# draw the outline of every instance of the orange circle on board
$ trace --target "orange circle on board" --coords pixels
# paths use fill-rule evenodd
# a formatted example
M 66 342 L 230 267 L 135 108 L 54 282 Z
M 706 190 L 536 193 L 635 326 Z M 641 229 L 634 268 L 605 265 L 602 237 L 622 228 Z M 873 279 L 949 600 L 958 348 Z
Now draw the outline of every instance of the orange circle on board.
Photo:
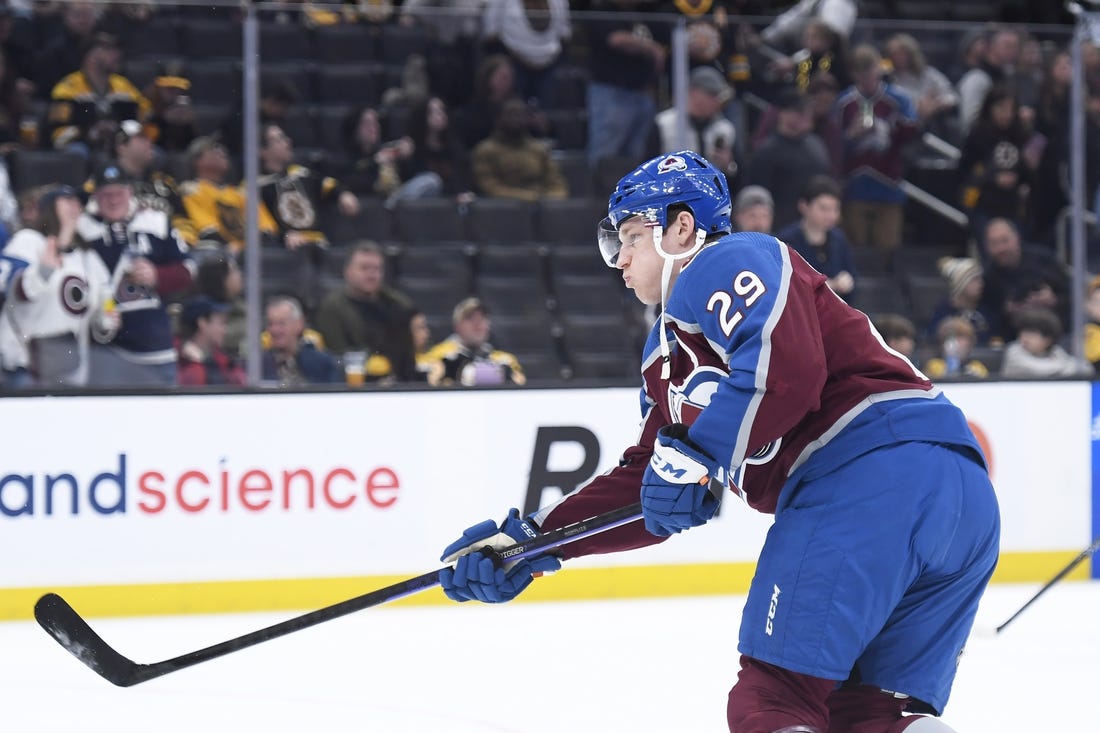
M 985 432 L 975 423 L 968 420 L 968 424 L 985 456 L 991 478 L 994 472 L 994 464 L 992 446 Z

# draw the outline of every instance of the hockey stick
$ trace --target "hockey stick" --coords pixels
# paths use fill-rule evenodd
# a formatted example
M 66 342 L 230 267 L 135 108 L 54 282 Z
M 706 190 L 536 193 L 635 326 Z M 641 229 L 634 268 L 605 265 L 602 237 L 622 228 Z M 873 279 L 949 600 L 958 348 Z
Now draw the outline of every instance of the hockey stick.
M 1100 537 L 1097 537 L 1090 546 L 1086 548 L 1067 565 L 1051 579 L 1010 617 L 1004 622 L 995 628 L 995 634 L 999 634 L 1050 588 L 1062 579 L 1087 558 L 1100 549 Z
M 35 618 L 48 634 L 90 669 L 117 686 L 128 687 L 374 606 L 414 594 L 438 585 L 440 569 L 355 597 L 226 641 L 164 661 L 146 664 L 133 662 L 108 645 L 61 596 L 51 593 L 42 596 L 35 605 Z M 618 527 L 641 518 L 641 504 L 636 503 L 543 534 L 527 542 L 514 544 L 497 552 L 501 560 L 516 560 L 543 554 L 556 547 Z

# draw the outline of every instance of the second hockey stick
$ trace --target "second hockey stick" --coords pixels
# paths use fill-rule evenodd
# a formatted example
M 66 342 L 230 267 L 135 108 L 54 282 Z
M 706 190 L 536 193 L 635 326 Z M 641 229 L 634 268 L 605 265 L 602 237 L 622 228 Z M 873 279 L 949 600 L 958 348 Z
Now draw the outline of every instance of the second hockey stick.
M 371 607 L 411 595 L 438 585 L 440 570 L 435 570 L 220 643 L 167 660 L 146 664 L 134 662 L 118 652 L 102 639 L 61 595 L 50 593 L 42 596 L 35 605 L 35 618 L 48 634 L 90 669 L 117 686 L 128 687 Z M 640 519 L 642 515 L 640 502 L 542 534 L 527 542 L 515 544 L 497 551 L 501 559 L 516 560 L 540 555 L 560 546 Z
M 995 633 L 999 634 L 1049 589 L 1070 573 L 1080 564 L 1098 550 L 1100 550 L 1100 537 L 1097 537 L 1090 546 L 1086 548 L 1058 573 L 1052 578 L 1010 617 L 995 629 Z

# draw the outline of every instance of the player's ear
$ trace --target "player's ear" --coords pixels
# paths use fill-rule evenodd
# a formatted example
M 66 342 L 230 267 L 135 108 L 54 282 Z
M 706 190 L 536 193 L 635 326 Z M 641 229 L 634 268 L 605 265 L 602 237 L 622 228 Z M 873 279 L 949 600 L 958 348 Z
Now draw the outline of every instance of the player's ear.
M 674 237 L 676 242 L 686 248 L 691 246 L 694 238 L 695 230 L 695 219 L 690 210 L 683 209 L 678 211 L 670 224 L 670 232 Z

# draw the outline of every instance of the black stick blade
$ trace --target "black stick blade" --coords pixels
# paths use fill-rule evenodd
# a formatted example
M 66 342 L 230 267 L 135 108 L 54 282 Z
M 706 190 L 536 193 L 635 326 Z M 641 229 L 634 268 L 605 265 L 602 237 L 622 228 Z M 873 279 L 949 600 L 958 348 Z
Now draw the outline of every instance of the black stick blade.
M 108 645 L 60 595 L 49 593 L 42 596 L 37 602 L 34 609 L 35 618 L 45 631 L 74 656 L 92 670 L 111 683 L 121 687 L 128 687 L 144 680 L 142 670 L 145 665 L 139 665 L 121 655 Z

